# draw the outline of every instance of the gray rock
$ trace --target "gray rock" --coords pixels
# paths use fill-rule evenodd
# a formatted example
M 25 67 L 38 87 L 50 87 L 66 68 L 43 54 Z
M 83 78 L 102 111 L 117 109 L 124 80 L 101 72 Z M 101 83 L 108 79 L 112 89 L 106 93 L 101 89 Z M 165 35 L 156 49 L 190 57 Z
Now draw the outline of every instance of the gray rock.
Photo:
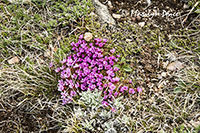
M 109 13 L 107 6 L 103 5 L 100 1 L 99 3 L 99 0 L 93 0 L 93 4 L 99 17 L 100 17 L 100 19 L 103 23 L 107 23 L 111 25 L 115 25 L 117 23 L 115 21 Z

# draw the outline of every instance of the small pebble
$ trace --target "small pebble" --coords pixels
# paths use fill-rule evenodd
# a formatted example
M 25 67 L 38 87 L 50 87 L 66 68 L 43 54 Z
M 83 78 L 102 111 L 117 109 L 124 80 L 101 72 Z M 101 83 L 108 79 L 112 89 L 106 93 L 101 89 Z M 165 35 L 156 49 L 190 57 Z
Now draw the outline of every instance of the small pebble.
M 145 23 L 146 22 L 140 22 L 137 24 L 141 27 L 144 27 Z
M 163 68 L 166 68 L 169 63 L 169 61 L 164 62 L 162 64 Z
M 166 72 L 162 72 L 161 75 L 162 77 L 166 77 L 167 75 L 167 73 Z
M 107 4 L 109 8 L 113 8 L 111 1 L 108 1 Z
M 121 17 L 121 15 L 120 14 L 116 14 L 114 13 L 112 14 L 113 18 L 118 19 L 122 18 Z
M 131 42 L 133 40 L 129 39 L 126 39 L 126 42 Z
M 137 20 L 135 19 L 137 18 L 133 17 L 130 19 L 134 22 Z
M 188 5 L 184 3 L 183 7 L 184 9 L 188 9 L 190 7 Z
M 98 17 L 96 16 L 98 15 L 93 12 L 92 13 L 91 11 L 90 16 Z
M 172 71 L 179 70 L 183 68 L 184 66 L 182 65 L 184 64 L 179 61 L 176 61 L 171 63 L 167 66 L 167 70 Z
M 19 60 L 17 56 L 14 57 L 9 60 L 8 61 L 9 64 L 14 64 L 19 62 Z
M 142 17 L 138 16 L 136 17 L 137 21 L 140 21 L 142 19 L 140 18 Z
M 84 38 L 87 42 L 91 40 L 93 37 L 92 33 L 88 32 L 87 31 L 84 35 Z

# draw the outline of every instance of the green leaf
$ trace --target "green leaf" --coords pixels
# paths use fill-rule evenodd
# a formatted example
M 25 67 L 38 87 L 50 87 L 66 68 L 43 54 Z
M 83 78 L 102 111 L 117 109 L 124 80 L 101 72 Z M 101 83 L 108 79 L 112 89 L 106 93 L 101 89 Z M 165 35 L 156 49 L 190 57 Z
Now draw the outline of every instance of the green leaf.
M 196 13 L 200 14 L 200 9 L 199 7 L 196 11 L 195 9 L 195 13 Z
M 130 66 L 128 65 L 124 65 L 122 69 L 127 72 L 131 72 L 132 70 Z
M 183 90 L 179 87 L 175 87 L 177 88 L 174 88 L 174 93 L 181 93 L 182 91 Z
M 126 63 L 126 61 L 125 57 L 122 57 L 120 63 Z
M 114 68 L 116 67 L 119 68 L 120 70 L 121 66 L 117 64 L 112 67 Z

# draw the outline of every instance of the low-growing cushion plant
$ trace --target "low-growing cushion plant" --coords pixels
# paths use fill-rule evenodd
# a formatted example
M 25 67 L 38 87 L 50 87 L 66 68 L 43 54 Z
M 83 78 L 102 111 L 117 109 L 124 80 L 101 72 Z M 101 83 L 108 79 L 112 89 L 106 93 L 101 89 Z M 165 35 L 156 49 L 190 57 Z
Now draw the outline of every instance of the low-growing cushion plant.
M 81 92 L 90 90 L 92 94 L 92 92 L 97 89 L 97 90 L 102 92 L 101 94 L 103 97 L 102 103 L 105 107 L 110 108 L 115 113 L 116 109 L 113 104 L 114 99 L 124 95 L 132 95 L 136 93 L 136 92 L 141 93 L 143 89 L 139 87 L 136 89 L 133 88 L 133 84 L 130 79 L 129 82 L 125 82 L 123 77 L 118 77 L 119 68 L 118 65 L 114 65 L 120 60 L 120 55 L 115 55 L 115 50 L 113 47 L 112 49 L 104 48 L 107 42 L 107 39 L 96 38 L 90 41 L 84 39 L 84 35 L 80 35 L 78 41 L 79 42 L 72 42 L 71 44 L 73 52 L 69 55 L 63 60 L 62 59 L 60 67 L 54 68 L 55 72 L 60 74 L 60 79 L 58 82 L 58 91 L 60 91 L 62 100 L 62 104 L 64 105 L 71 102 L 75 99 L 81 96 Z M 50 68 L 54 67 L 54 63 L 50 63 Z

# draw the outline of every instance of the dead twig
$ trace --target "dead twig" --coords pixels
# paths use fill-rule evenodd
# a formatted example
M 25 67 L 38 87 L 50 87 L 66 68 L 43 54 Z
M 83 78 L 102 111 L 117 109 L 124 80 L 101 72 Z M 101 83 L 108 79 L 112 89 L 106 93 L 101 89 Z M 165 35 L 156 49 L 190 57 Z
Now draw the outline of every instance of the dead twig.
M 195 3 L 195 4 L 187 15 L 183 21 L 182 24 L 187 20 L 189 16 L 197 5 L 199 4 L 199 1 Z

